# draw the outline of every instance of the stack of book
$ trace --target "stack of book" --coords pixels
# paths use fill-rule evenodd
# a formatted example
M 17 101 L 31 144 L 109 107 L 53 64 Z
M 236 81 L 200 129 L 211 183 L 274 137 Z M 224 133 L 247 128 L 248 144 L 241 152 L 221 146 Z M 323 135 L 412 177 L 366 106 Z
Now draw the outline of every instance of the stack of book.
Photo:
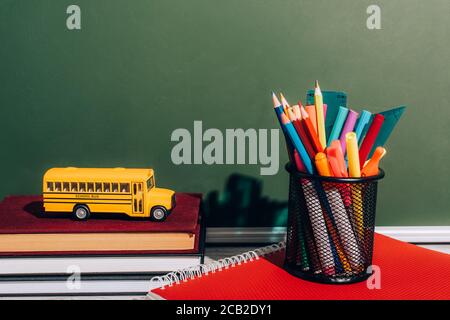
M 43 295 L 69 295 L 142 294 L 151 290 L 153 284 L 149 281 L 153 276 L 203 263 L 204 253 L 205 223 L 201 213 L 201 194 L 178 193 L 177 198 L 177 205 L 164 223 L 129 218 L 125 216 L 95 215 L 88 221 L 73 221 L 68 214 L 52 215 L 43 213 L 41 196 L 9 196 L 0 203 L 0 296 Z

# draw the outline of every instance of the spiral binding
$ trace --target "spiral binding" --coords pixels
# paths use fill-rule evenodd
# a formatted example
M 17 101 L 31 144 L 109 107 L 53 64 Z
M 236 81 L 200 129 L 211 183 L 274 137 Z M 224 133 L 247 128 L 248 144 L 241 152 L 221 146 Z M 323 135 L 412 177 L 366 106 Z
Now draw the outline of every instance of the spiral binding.
M 238 265 L 256 260 L 264 256 L 278 251 L 284 249 L 286 245 L 284 241 L 279 243 L 260 248 L 234 256 L 225 258 L 206 264 L 197 265 L 174 271 L 162 276 L 156 276 L 149 280 L 153 283 L 156 282 L 160 285 L 159 289 L 163 289 L 167 286 L 170 287 L 175 284 L 179 284 L 182 282 L 186 282 L 195 278 L 199 278 L 210 273 L 214 273 Z

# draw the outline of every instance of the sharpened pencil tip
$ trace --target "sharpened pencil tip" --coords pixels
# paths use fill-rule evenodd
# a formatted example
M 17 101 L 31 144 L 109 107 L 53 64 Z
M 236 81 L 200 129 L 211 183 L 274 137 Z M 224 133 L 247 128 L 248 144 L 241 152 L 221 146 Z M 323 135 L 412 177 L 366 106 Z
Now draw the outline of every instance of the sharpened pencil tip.
M 301 105 L 300 110 L 302 119 L 306 119 L 310 117 L 309 116 L 304 107 L 302 106 Z
M 288 118 L 293 122 L 293 121 L 297 120 L 297 118 L 293 110 L 293 106 L 291 109 L 290 107 L 287 111 Z
M 289 104 L 283 94 L 280 92 L 281 102 L 284 107 L 288 107 L 289 105 Z
M 274 108 L 276 108 L 280 106 L 281 106 L 281 104 L 278 98 L 274 92 L 272 92 L 272 101 L 273 99 Z
M 296 119 L 301 120 L 302 118 L 301 114 L 300 107 L 299 105 L 294 105 L 293 108 L 292 107 L 294 113 L 296 117 Z
M 319 84 L 318 80 L 316 80 L 315 83 L 314 95 L 317 96 L 322 96 L 322 94 Z

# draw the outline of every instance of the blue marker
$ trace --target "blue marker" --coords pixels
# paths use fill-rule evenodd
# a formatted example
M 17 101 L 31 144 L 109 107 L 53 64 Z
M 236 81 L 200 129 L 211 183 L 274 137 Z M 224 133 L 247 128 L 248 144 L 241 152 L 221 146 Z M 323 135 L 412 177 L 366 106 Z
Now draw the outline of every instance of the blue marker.
M 338 140 L 340 136 L 342 128 L 344 124 L 348 114 L 349 110 L 348 108 L 340 106 L 333 127 L 329 136 L 328 143 L 328 147 L 333 140 Z
M 366 126 L 369 122 L 371 118 L 371 113 L 365 110 L 364 109 L 361 113 L 357 123 L 355 127 L 355 130 L 357 141 L 359 141 L 361 140 L 363 131 Z
M 358 138 L 358 147 L 361 147 L 363 141 L 367 133 L 369 128 L 370 128 L 374 118 L 374 114 L 371 114 L 370 118 L 369 118 L 368 122 L 363 129 L 361 135 L 359 140 Z

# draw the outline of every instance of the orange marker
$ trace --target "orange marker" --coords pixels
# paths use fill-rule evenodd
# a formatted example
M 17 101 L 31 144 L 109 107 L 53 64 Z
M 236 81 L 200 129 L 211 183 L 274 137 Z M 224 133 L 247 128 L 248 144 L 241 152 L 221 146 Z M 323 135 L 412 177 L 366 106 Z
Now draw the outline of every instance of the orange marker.
M 327 155 L 330 166 L 335 177 L 348 177 L 348 175 L 342 150 L 340 140 L 333 140 L 330 145 L 327 149 Z M 344 205 L 348 212 L 352 212 L 352 201 L 351 190 L 349 186 L 339 185 L 338 189 L 341 195 Z
M 327 149 L 327 154 L 330 165 L 333 173 L 335 177 L 348 177 L 345 161 L 342 150 L 340 142 L 340 140 L 333 140 L 330 145 Z
M 316 133 L 317 135 L 317 123 L 316 112 L 315 105 L 308 105 L 305 107 L 306 113 L 307 111 L 309 118 L 310 116 L 311 121 L 313 124 Z
M 322 152 L 320 152 L 315 155 L 315 163 L 318 173 L 322 176 L 332 176 L 329 166 L 326 154 Z
M 386 149 L 380 146 L 375 149 L 375 150 L 372 156 L 372 158 L 368 161 L 364 167 L 361 172 L 361 176 L 363 177 L 370 176 L 374 176 L 379 174 L 379 163 L 386 153 Z
M 300 106 L 302 121 L 301 121 L 305 128 L 309 136 L 311 142 L 316 152 L 323 152 L 323 148 L 319 140 L 315 130 L 312 122 L 303 106 Z

